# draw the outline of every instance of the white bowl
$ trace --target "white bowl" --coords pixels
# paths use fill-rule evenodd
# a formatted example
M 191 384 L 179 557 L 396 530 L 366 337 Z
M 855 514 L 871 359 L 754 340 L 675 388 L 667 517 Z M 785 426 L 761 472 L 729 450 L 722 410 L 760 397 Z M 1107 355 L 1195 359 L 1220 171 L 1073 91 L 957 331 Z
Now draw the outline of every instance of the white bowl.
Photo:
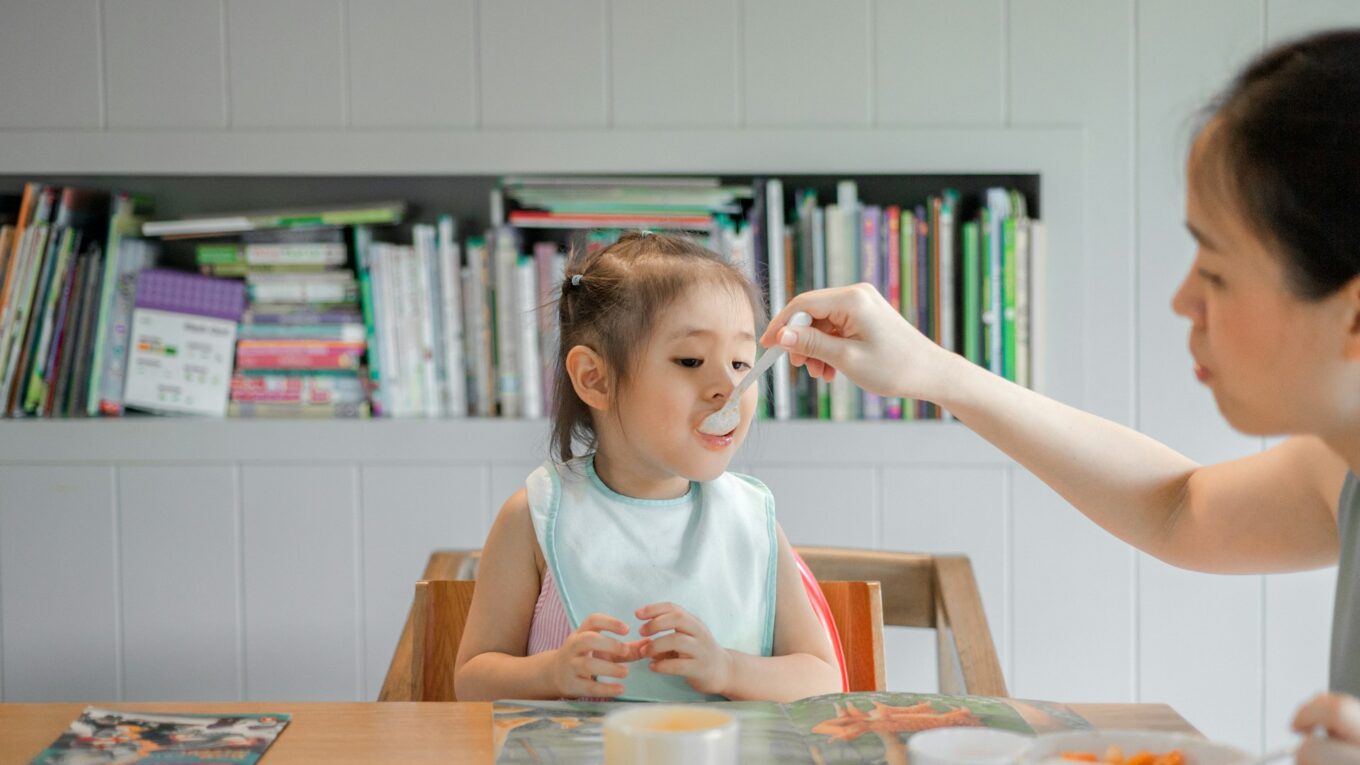
M 978 728 L 942 728 L 913 734 L 908 741 L 909 761 L 914 765 L 1013 765 L 1030 745 L 1031 739 L 1020 734 L 1002 730 Z
M 1233 765 L 1251 759 L 1247 753 L 1234 747 L 1183 734 L 1142 731 L 1111 731 L 1089 732 L 1076 731 L 1036 737 L 1020 761 L 1029 765 L 1056 763 L 1075 764 L 1060 759 L 1063 752 L 1079 751 L 1092 753 L 1101 759 L 1110 745 L 1120 746 L 1125 758 L 1144 750 L 1158 755 L 1174 749 L 1182 751 L 1186 765 Z

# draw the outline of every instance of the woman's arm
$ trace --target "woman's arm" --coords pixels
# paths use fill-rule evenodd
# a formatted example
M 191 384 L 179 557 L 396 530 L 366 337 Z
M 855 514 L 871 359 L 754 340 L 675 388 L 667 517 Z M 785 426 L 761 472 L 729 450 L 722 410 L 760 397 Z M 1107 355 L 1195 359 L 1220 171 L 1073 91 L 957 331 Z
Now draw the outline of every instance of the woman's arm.
M 1220 573 L 1264 573 L 1320 567 L 1336 562 L 1339 548 L 1335 509 L 1347 465 L 1316 437 L 1295 437 L 1259 454 L 1213 466 L 1201 466 L 1168 447 L 1129 428 L 1063 404 L 1009 382 L 934 344 L 908 323 L 868 284 L 797 295 L 775 318 L 761 340 L 763 345 L 785 344 L 794 364 L 805 364 L 813 375 L 827 380 L 841 372 L 866 389 L 883 395 L 921 398 L 938 403 L 1045 482 L 1096 523 L 1127 542 L 1175 566 Z M 789 315 L 804 309 L 816 320 L 811 328 L 785 327 Z
M 785 702 L 820 694 L 840 692 L 841 688 L 840 672 L 831 643 L 813 609 L 794 559 L 792 550 L 781 529 L 777 528 L 778 543 L 777 593 L 773 657 L 760 657 L 729 651 L 731 666 L 728 686 L 722 694 L 734 700 L 760 699 Z

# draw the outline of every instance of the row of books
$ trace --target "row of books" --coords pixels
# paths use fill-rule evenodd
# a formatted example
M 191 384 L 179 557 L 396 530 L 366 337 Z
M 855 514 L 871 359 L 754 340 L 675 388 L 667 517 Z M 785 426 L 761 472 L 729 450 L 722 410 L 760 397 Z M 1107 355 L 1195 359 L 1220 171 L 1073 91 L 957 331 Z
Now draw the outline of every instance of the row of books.
M 411 225 L 409 239 L 393 226 L 408 214 L 401 202 L 145 221 L 147 204 L 136 196 L 27 185 L 21 198 L 0 198 L 0 400 L 7 416 L 119 415 L 124 408 L 237 416 L 542 417 L 551 413 L 557 333 L 554 304 L 569 250 L 603 248 L 629 227 L 686 232 L 740 265 L 764 291 L 772 313 L 801 291 L 864 281 L 874 285 L 903 316 L 944 347 L 1023 385 L 1035 385 L 1036 310 L 1041 304 L 1044 229 L 1016 189 L 991 188 L 973 199 L 949 188 L 919 200 L 861 200 L 856 183 L 842 180 L 824 205 L 815 188 L 786 189 L 779 178 L 733 183 L 716 178 L 563 178 L 506 178 L 492 197 L 492 228 L 461 237 L 453 216 Z M 908 419 L 940 417 L 929 404 L 864 395 L 842 378 L 828 386 L 785 366 L 775 368 L 761 415 L 778 419 Z M 162 265 L 163 251 L 190 245 L 199 274 L 139 272 Z
M 132 281 L 139 271 L 155 262 L 155 246 L 129 237 L 137 232 L 145 201 L 127 194 L 111 195 L 83 189 L 50 187 L 29 183 L 20 194 L 0 197 L 0 416 L 86 416 L 121 413 L 132 298 Z
M 764 181 L 765 221 L 752 226 L 756 257 L 748 266 L 753 279 L 765 286 L 771 311 L 778 311 L 792 295 L 809 290 L 865 282 L 873 285 L 908 321 L 941 346 L 1022 385 L 1033 387 L 1036 292 L 1042 290 L 1041 272 L 1045 240 L 1042 222 L 1029 218 L 1025 196 L 1015 189 L 989 188 L 980 199 L 965 200 L 957 190 L 945 189 L 915 204 L 875 204 L 861 201 L 854 181 L 838 183 L 835 203 L 820 205 L 815 189 L 796 189 L 789 212 L 784 211 L 782 182 Z M 770 401 L 774 418 L 867 419 L 937 419 L 943 415 L 935 405 L 862 393 L 842 376 L 828 385 L 787 368 L 775 370 Z M 963 219 L 966 207 L 975 210 L 972 219 Z
M 196 261 L 201 272 L 215 277 L 244 279 L 247 304 L 239 323 L 227 415 L 242 417 L 366 417 L 370 408 L 364 363 L 367 349 L 367 334 L 361 311 L 359 283 L 351 266 L 344 228 L 330 225 L 241 234 L 238 241 L 202 243 L 196 248 Z
M 848 179 L 835 185 L 835 200 L 822 205 L 816 188 L 785 190 L 782 180 L 755 178 L 748 185 L 727 184 L 717 178 L 586 179 L 565 177 L 508 180 L 503 187 L 509 233 L 497 233 L 498 241 L 515 241 L 554 226 L 570 229 L 599 225 L 627 225 L 689 233 L 743 268 L 764 293 L 772 314 L 782 309 L 791 296 L 808 290 L 866 282 L 874 285 L 905 318 L 940 345 L 1024 386 L 1035 386 L 1034 350 L 1045 240 L 1043 223 L 1029 216 L 1027 200 L 1017 189 L 991 188 L 972 200 L 949 188 L 923 199 L 888 202 L 861 200 L 857 183 Z M 933 419 L 942 416 L 937 407 L 921 402 L 883 399 L 861 392 L 842 376 L 828 386 L 782 364 L 776 365 L 760 415 L 781 419 Z M 497 248 L 496 260 L 523 258 L 523 249 Z M 608 242 L 586 238 L 588 249 Z M 518 390 L 513 379 L 504 388 Z

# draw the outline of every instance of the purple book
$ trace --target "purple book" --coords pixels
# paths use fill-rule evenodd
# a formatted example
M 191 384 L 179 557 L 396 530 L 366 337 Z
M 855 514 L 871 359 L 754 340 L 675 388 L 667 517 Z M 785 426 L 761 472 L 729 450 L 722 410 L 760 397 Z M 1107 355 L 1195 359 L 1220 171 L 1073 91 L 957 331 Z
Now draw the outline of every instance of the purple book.
M 245 308 L 245 284 L 238 280 L 217 278 L 167 269 L 149 269 L 141 273 L 137 281 L 135 307 L 216 318 L 239 322 Z

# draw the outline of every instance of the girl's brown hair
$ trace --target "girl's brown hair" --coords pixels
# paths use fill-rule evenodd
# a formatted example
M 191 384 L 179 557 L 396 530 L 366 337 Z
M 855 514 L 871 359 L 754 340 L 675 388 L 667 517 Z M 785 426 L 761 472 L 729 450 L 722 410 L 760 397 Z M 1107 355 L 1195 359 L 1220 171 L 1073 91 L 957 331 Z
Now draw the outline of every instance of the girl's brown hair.
M 685 237 L 643 232 L 628 232 L 607 248 L 592 254 L 573 253 L 568 262 L 558 300 L 559 336 L 556 363 L 552 438 L 557 458 L 564 464 L 577 456 L 572 447 L 578 442 L 584 447 L 583 454 L 595 450 L 597 436 L 589 406 L 578 397 L 566 370 L 565 357 L 577 345 L 590 347 L 604 359 L 611 396 L 615 396 L 632 374 L 639 352 L 645 347 L 663 310 L 690 288 L 705 286 L 727 287 L 750 303 L 757 328 L 765 326 L 766 314 L 761 295 L 742 270 L 718 254 Z

